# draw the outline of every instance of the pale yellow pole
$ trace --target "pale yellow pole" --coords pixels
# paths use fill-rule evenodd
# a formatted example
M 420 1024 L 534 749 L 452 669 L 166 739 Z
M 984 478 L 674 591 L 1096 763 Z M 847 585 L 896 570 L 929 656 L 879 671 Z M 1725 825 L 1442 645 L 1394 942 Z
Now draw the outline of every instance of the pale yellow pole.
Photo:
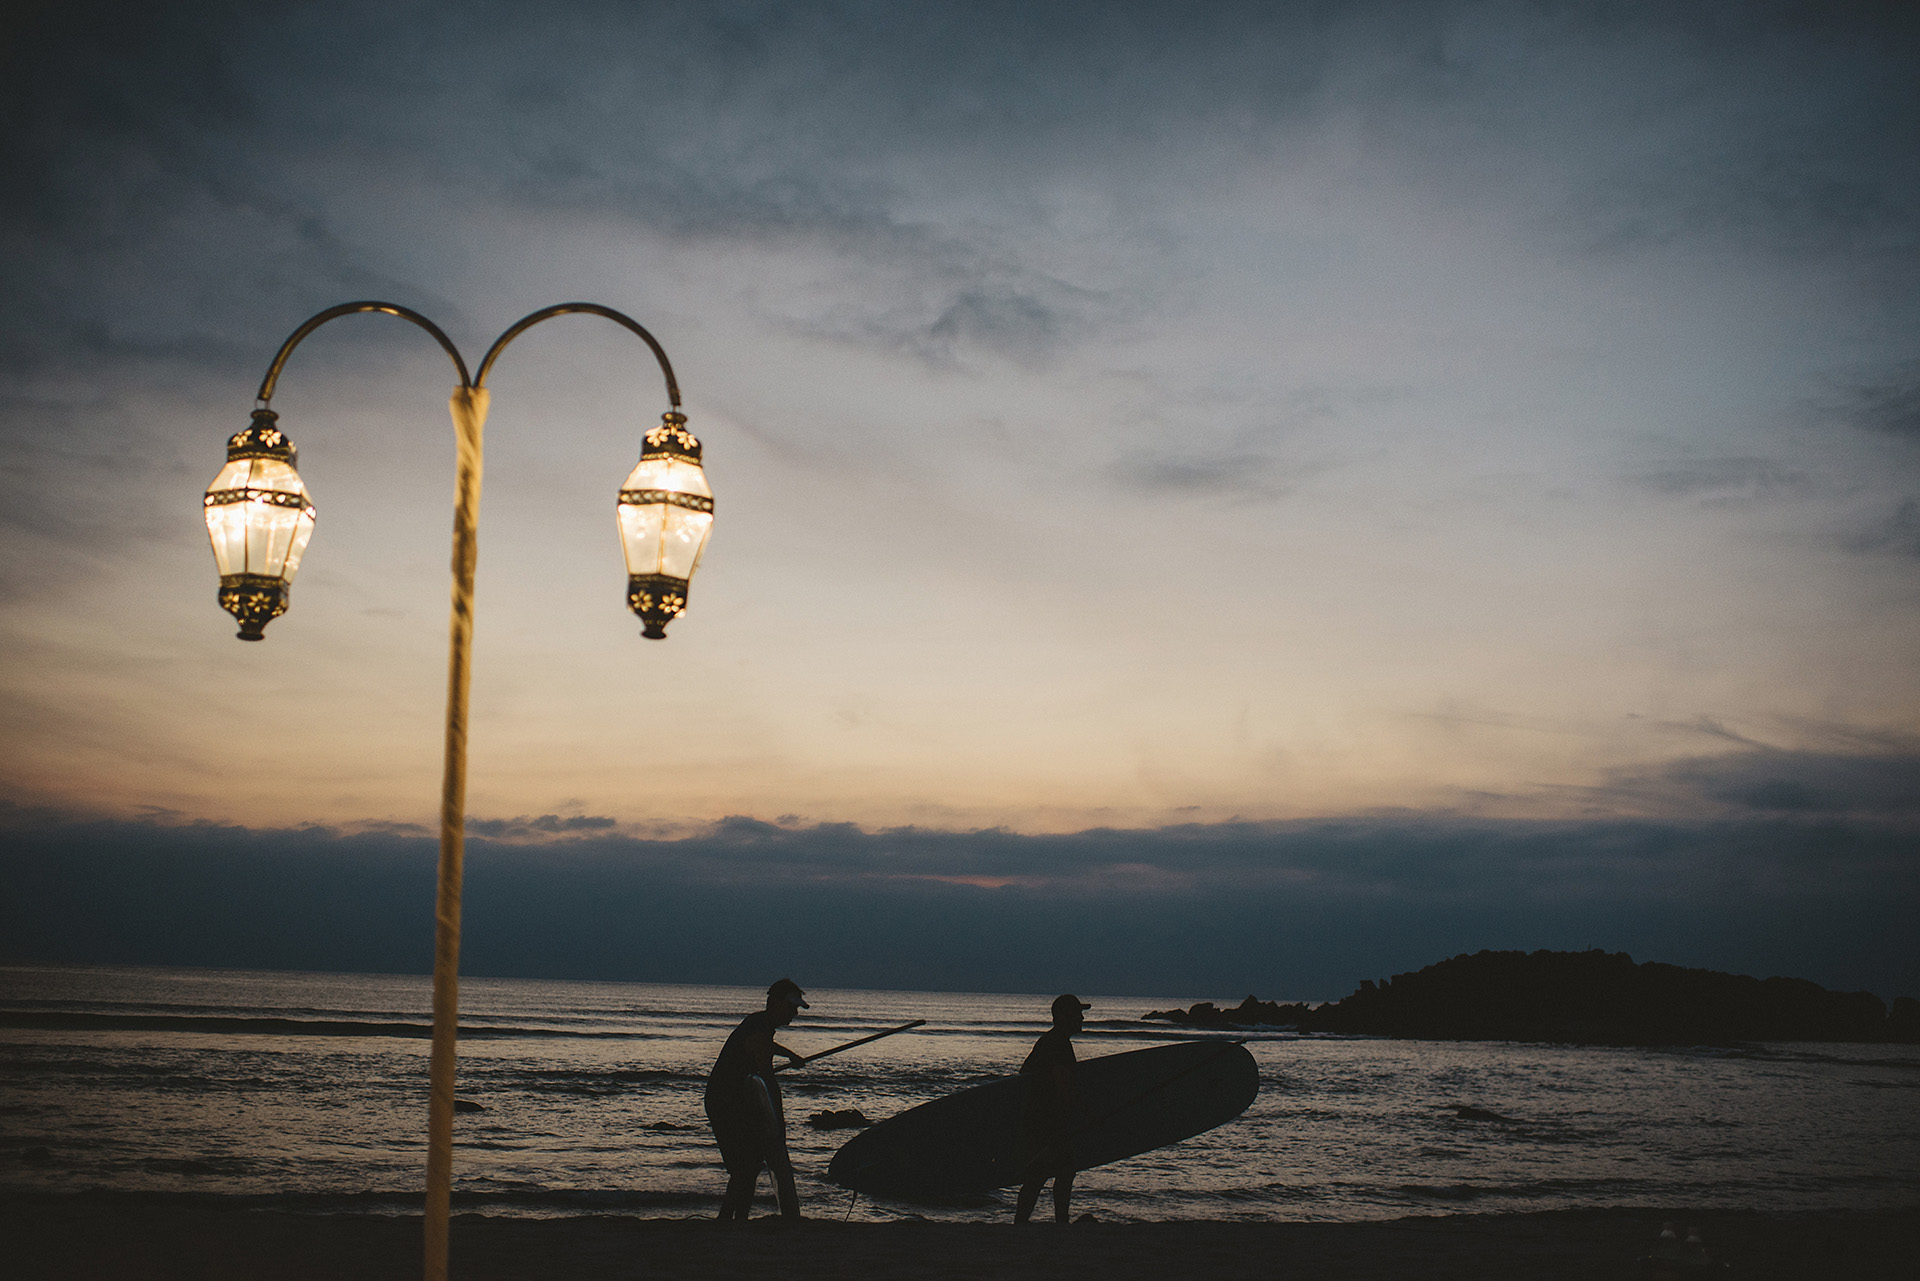
M 458 1023 L 458 993 L 468 722 L 478 518 L 483 468 L 483 432 L 490 398 L 484 384 L 490 368 L 507 344 L 534 324 L 561 314 L 593 314 L 615 321 L 641 338 L 655 355 L 665 379 L 670 405 L 677 411 L 682 401 L 666 352 L 651 334 L 623 313 L 592 303 L 566 303 L 533 312 L 505 331 L 489 349 L 474 379 L 452 341 L 427 318 L 403 306 L 366 300 L 332 307 L 306 320 L 282 345 L 261 385 L 256 403 L 264 409 L 269 403 L 279 376 L 294 347 L 322 324 L 349 313 L 380 312 L 406 319 L 430 333 L 450 357 L 463 380 L 448 402 L 457 440 L 456 497 L 451 563 L 452 570 L 448 684 L 436 907 L 432 1038 L 429 1071 L 429 1134 L 424 1232 L 425 1281 L 445 1281 L 448 1275 L 452 1147 Z
M 458 1004 L 458 986 L 468 723 L 478 519 L 483 469 L 483 432 L 489 401 L 487 390 L 462 387 L 453 391 L 449 405 L 457 437 L 456 499 L 451 561 L 452 573 L 448 679 L 435 941 L 427 1193 L 425 1211 L 425 1281 L 447 1281 Z

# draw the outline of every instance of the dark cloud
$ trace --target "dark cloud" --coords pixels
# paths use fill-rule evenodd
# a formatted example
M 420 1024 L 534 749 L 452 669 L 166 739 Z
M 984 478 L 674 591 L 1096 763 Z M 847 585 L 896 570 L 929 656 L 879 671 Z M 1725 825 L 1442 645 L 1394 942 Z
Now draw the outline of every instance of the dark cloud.
M 1870 815 L 1906 815 L 1920 812 L 1920 752 L 1876 755 L 1810 751 L 1764 750 L 1682 761 L 1666 770 L 1667 778 L 1711 801 L 1742 809 L 1765 812 Z
M 1902 367 L 1886 380 L 1843 389 L 1832 399 L 1831 408 L 1842 419 L 1867 429 L 1885 432 L 1904 438 L 1920 438 L 1920 361 Z
M 1449 186 L 1553 172 L 1614 239 L 1667 238 L 1724 225 L 1767 226 L 1792 243 L 1894 236 L 1915 225 L 1908 144 L 1919 118 L 1907 22 L 1862 10 L 1814 24 L 1793 5 L 1615 6 L 1220 4 L 1193 11 L 1156 4 L 660 4 L 247 6 L 212 0 L 163 5 L 77 1 L 47 8 L 12 45 L 0 153 L 11 179 L 0 202 L 10 295 L 34 303 L 41 323 L 7 335 L 16 360 L 99 347 L 245 358 L 261 329 L 343 296 L 398 294 L 411 304 L 437 300 L 391 250 L 345 229 L 344 215 L 403 181 L 446 201 L 609 215 L 674 236 L 726 240 L 804 236 L 911 276 L 949 274 L 930 242 L 974 263 L 913 326 L 934 340 L 975 331 L 1019 349 L 1060 336 L 1060 302 L 1023 283 L 981 283 L 1010 226 L 1047 243 L 1055 216 L 1040 191 L 1081 180 L 1114 197 L 1120 214 L 1105 236 L 1149 245 L 1156 186 L 1203 182 L 1296 150 L 1316 121 L 1358 121 L 1362 142 Z M 1073 278 L 1030 259 L 1017 272 Z M 1641 111 L 1650 76 L 1663 110 Z
M 1920 179 L 1901 159 L 1920 124 L 1920 95 L 1913 75 L 1920 22 L 1901 6 L 1838 6 L 1816 17 L 1817 6 L 1784 3 L 1574 9 L 1600 43 L 1579 77 L 1605 67 L 1631 79 L 1630 98 L 1569 92 L 1574 112 L 1600 107 L 1637 115 L 1635 125 L 1618 130 L 1595 115 L 1581 139 L 1589 155 L 1562 213 L 1568 226 L 1584 232 L 1595 250 L 1620 250 L 1706 240 L 1747 250 L 1801 256 L 1843 253 L 1910 254 L 1914 248 Z
M 1358 979 L 1485 947 L 1620 947 L 1645 957 L 1757 973 L 1787 973 L 1890 995 L 1920 990 L 1909 925 L 1920 904 L 1920 858 L 1909 811 L 1901 826 L 1805 816 L 1722 823 L 1499 823 L 1404 817 L 1312 823 L 1195 825 L 1053 836 L 786 826 L 738 817 L 671 842 L 574 831 L 547 845 L 468 839 L 466 967 L 474 973 L 750 983 L 791 969 L 829 986 L 1138 991 L 1338 997 Z M 13 810 L 0 830 L 0 957 L 11 960 L 133 962 L 420 971 L 430 962 L 434 842 L 390 833 L 63 822 Z
M 946 244 L 902 275 L 911 288 L 883 288 L 862 302 L 839 300 L 822 310 L 790 319 L 789 328 L 819 337 L 911 356 L 940 368 L 964 367 L 984 356 L 998 357 L 1032 369 L 1044 365 L 1065 344 L 1085 337 L 1139 304 L 1130 297 L 1084 289 L 1039 273 L 993 264 L 956 246 Z
M 534 839 L 571 834 L 609 831 L 617 827 L 617 821 L 609 817 L 579 815 L 563 817 L 555 814 L 521 816 L 509 819 L 487 819 L 468 817 L 464 828 L 469 834 L 505 840 L 530 838 Z
M 1758 457 L 1725 457 L 1684 461 L 1629 477 L 1631 484 L 1662 495 L 1698 499 L 1713 505 L 1754 499 L 1803 497 L 1816 491 L 1816 481 L 1803 470 Z
M 1327 469 L 1327 462 L 1302 459 L 1292 444 L 1302 436 L 1346 416 L 1360 417 L 1366 409 L 1406 395 L 1399 389 L 1302 387 L 1279 389 L 1261 386 L 1245 375 L 1234 385 L 1168 389 L 1169 404 L 1137 410 L 1132 441 L 1109 466 L 1108 475 L 1125 489 L 1244 502 L 1267 502 L 1289 495 L 1300 482 Z
M 1203 453 L 1197 452 L 1139 455 L 1119 460 L 1112 469 L 1114 477 L 1127 487 L 1162 492 L 1242 499 L 1271 499 L 1285 492 L 1275 479 L 1275 459 L 1252 452 Z
M 1920 557 L 1920 503 L 1909 497 L 1898 503 L 1891 512 L 1859 529 L 1845 539 L 1844 544 L 1848 550 L 1865 553 L 1891 553 L 1912 557 Z
M 0 112 L 0 164 L 11 176 L 0 197 L 0 278 L 11 301 L 4 322 L 6 361 L 17 373 L 49 366 L 197 367 L 229 375 L 258 361 L 259 329 L 275 329 L 305 298 L 402 288 L 418 298 L 410 283 L 377 271 L 335 233 L 326 215 L 290 194 L 271 162 L 272 103 L 250 79 L 245 43 L 270 27 L 271 15 L 254 7 L 204 3 L 160 6 L 79 3 L 48 7 L 15 43 Z
M 973 340 L 1011 355 L 1045 355 L 1060 338 L 1063 325 L 1060 313 L 1028 293 L 990 293 L 970 289 L 956 296 L 941 310 L 939 317 L 925 330 L 928 339 L 945 347 Z
M 1829 740 L 1825 747 L 1785 749 L 1763 745 L 1708 721 L 1683 728 L 1701 730 L 1739 745 L 1739 750 L 1675 760 L 1652 770 L 1622 770 L 1603 791 L 1615 802 L 1624 800 L 1667 809 L 1682 808 L 1719 816 L 1761 815 L 1823 817 L 1905 821 L 1920 810 L 1920 745 L 1910 736 L 1847 731 L 1817 726 L 1807 727 L 1813 738 Z

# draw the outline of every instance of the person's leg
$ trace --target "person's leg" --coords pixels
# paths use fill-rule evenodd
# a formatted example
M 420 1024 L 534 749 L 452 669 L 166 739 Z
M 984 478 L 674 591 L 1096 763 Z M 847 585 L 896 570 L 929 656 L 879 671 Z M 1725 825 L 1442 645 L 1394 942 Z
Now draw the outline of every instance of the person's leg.
M 769 1141 L 766 1162 L 773 1172 L 776 1196 L 781 1216 L 785 1218 L 799 1218 L 800 1214 L 794 1175 L 789 1155 L 782 1138 Z
M 744 1220 L 750 1217 L 751 1204 L 757 1186 L 758 1170 L 741 1167 L 730 1170 L 727 1188 L 722 1200 L 718 1216 L 721 1221 Z
M 1032 1173 L 1024 1182 L 1019 1193 L 1016 1206 L 1015 1223 L 1020 1224 L 1029 1222 L 1047 1175 L 1043 1173 Z
M 717 1217 L 723 1221 L 748 1218 L 761 1164 L 757 1137 L 750 1123 L 735 1112 L 715 1107 L 710 1101 L 706 1110 L 729 1177 Z
M 1070 1221 L 1070 1202 L 1074 1181 L 1075 1171 L 1069 1168 L 1055 1173 L 1053 1195 L 1056 1223 L 1065 1224 Z

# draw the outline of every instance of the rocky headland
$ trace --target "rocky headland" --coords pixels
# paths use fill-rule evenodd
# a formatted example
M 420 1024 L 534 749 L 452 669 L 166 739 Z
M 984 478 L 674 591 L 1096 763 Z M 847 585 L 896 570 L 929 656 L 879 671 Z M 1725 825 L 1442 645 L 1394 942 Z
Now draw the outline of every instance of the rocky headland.
M 1635 963 L 1628 954 L 1593 952 L 1485 951 L 1453 958 L 1378 982 L 1366 980 L 1346 999 L 1318 1005 L 1261 1001 L 1251 994 L 1238 1005 L 1222 1009 L 1204 1001 L 1184 1010 L 1150 1011 L 1143 1018 L 1212 1029 L 1270 1027 L 1441 1040 L 1509 1040 L 1612 1044 L 1704 1044 L 1749 1041 L 1828 1041 L 1920 1043 L 1920 1001 L 1898 997 L 1890 1008 L 1871 992 L 1832 992 L 1807 980 L 1778 977 L 1764 979 L 1653 962 Z

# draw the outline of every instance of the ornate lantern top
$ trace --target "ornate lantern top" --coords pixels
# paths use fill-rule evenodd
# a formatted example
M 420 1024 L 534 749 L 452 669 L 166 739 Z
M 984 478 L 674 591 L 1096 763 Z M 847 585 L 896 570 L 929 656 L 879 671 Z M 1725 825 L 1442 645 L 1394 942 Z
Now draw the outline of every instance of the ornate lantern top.
M 260 408 L 252 411 L 250 425 L 229 438 L 227 445 L 228 462 L 250 459 L 278 459 L 292 466 L 297 464 L 297 450 L 289 438 L 277 426 L 278 415 L 270 409 Z
M 664 457 L 679 458 L 699 465 L 702 457 L 702 444 L 685 426 L 688 417 L 676 410 L 662 414 L 662 422 L 645 433 L 640 456 L 642 461 Z

